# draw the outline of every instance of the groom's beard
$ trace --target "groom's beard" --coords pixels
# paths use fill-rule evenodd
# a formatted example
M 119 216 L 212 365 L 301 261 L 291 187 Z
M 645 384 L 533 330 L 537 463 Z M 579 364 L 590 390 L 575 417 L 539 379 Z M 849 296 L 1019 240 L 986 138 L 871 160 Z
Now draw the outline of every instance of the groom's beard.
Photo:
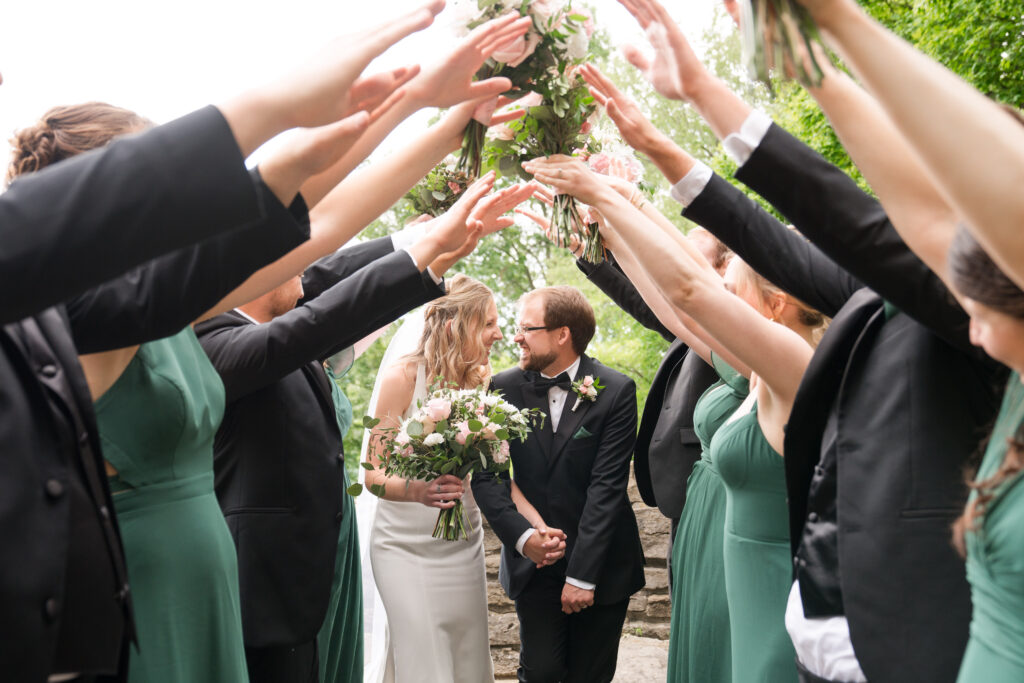
M 525 358 L 523 356 L 523 349 L 521 346 L 521 352 L 519 364 L 520 368 L 525 371 L 535 371 L 540 372 L 556 360 L 559 355 L 555 352 L 549 352 L 548 354 L 538 355 L 528 350 L 529 355 Z

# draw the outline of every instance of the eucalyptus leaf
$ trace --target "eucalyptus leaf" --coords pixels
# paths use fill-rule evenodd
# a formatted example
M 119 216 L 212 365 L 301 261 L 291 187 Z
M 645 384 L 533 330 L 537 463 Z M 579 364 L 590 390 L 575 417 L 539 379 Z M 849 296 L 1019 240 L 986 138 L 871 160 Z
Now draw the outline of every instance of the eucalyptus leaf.
M 376 469 L 375 467 L 372 463 L 363 461 L 365 462 L 360 462 L 360 466 L 369 471 L 373 471 Z
M 469 429 L 473 432 L 477 432 L 481 431 L 483 427 L 483 423 L 481 421 L 474 419 L 470 419 L 468 422 Z
M 364 429 L 372 429 L 378 425 L 380 420 L 367 415 L 363 417 L 362 422 Z
M 362 493 L 363 489 L 363 485 L 359 483 L 354 483 L 346 489 L 349 496 L 356 497 Z
M 406 428 L 406 433 L 410 436 L 421 436 L 423 433 L 423 424 L 414 420 L 410 421 Z

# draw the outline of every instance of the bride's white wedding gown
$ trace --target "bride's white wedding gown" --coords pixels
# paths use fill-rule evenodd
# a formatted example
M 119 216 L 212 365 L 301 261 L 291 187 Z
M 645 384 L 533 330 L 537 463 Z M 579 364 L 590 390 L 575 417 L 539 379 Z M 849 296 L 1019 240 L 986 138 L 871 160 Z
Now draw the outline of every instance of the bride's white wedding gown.
M 387 683 L 483 683 L 493 681 L 493 668 L 489 649 L 487 600 L 481 517 L 467 479 L 463 499 L 466 518 L 473 525 L 468 540 L 448 541 L 431 538 L 439 510 L 419 503 L 378 500 L 370 537 L 370 555 L 374 579 L 386 611 L 389 635 L 386 667 L 383 680 Z M 428 396 L 423 365 L 418 368 L 412 402 L 402 417 L 407 418 L 417 409 L 416 401 Z

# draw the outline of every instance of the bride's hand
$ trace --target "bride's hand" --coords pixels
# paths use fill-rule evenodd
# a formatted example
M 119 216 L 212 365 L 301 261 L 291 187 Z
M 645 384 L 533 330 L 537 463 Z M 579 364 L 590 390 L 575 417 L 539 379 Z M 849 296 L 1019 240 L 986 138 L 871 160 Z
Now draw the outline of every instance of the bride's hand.
M 464 490 L 462 480 L 452 475 L 443 475 L 429 482 L 418 481 L 414 483 L 419 487 L 416 498 L 424 506 L 446 509 L 454 507 L 456 501 L 462 498 Z

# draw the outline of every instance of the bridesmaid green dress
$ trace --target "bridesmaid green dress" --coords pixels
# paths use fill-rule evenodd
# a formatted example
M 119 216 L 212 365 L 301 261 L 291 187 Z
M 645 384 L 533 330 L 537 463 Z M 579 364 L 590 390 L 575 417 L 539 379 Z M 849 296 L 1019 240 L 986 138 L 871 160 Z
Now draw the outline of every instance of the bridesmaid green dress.
M 757 420 L 757 403 L 753 402 L 749 411 L 744 412 L 752 397 L 717 432 L 712 440 L 711 453 L 726 488 L 726 506 L 723 555 L 730 621 L 733 681 L 737 683 L 783 683 L 796 681 L 795 652 L 784 624 L 786 605 L 792 582 L 784 461 L 766 440 Z
M 363 613 L 360 551 L 355 507 L 352 497 L 343 492 L 343 515 L 338 542 L 330 599 L 324 622 L 318 635 L 318 645 L 321 683 L 338 683 L 361 682 L 363 678 Z M 328 366 L 327 372 L 330 379 L 339 427 L 343 436 L 352 423 L 351 405 L 337 385 L 337 377 Z M 345 487 L 349 485 L 348 475 L 345 471 Z
M 248 680 L 242 634 L 236 550 L 214 493 L 213 440 L 224 411 L 224 388 L 190 327 L 173 336 L 142 345 L 119 379 L 95 404 L 104 457 L 118 472 L 110 481 L 124 547 L 134 608 L 138 647 L 131 649 L 128 680 L 141 683 L 243 683 Z
M 702 454 L 688 479 L 686 500 L 677 529 L 672 558 L 673 583 L 671 604 L 672 610 L 667 679 L 670 683 L 731 683 L 731 638 L 723 563 L 723 540 L 726 497 L 723 483 L 711 458 L 710 445 L 713 436 L 729 416 L 737 409 L 749 392 L 749 382 L 713 354 L 714 365 L 721 379 L 706 390 L 694 408 L 694 429 L 702 447 Z
M 1018 683 L 1024 680 L 1024 488 L 1019 474 L 1003 484 L 987 507 L 979 529 L 966 535 L 967 561 L 967 576 L 972 592 L 973 611 L 968 644 L 959 674 L 958 683 Z M 1024 421 L 1024 386 L 1018 373 L 1013 372 L 1010 377 L 1003 403 L 977 476 L 979 481 L 991 477 L 1002 463 L 1007 447 L 1007 439 L 1017 434 Z

